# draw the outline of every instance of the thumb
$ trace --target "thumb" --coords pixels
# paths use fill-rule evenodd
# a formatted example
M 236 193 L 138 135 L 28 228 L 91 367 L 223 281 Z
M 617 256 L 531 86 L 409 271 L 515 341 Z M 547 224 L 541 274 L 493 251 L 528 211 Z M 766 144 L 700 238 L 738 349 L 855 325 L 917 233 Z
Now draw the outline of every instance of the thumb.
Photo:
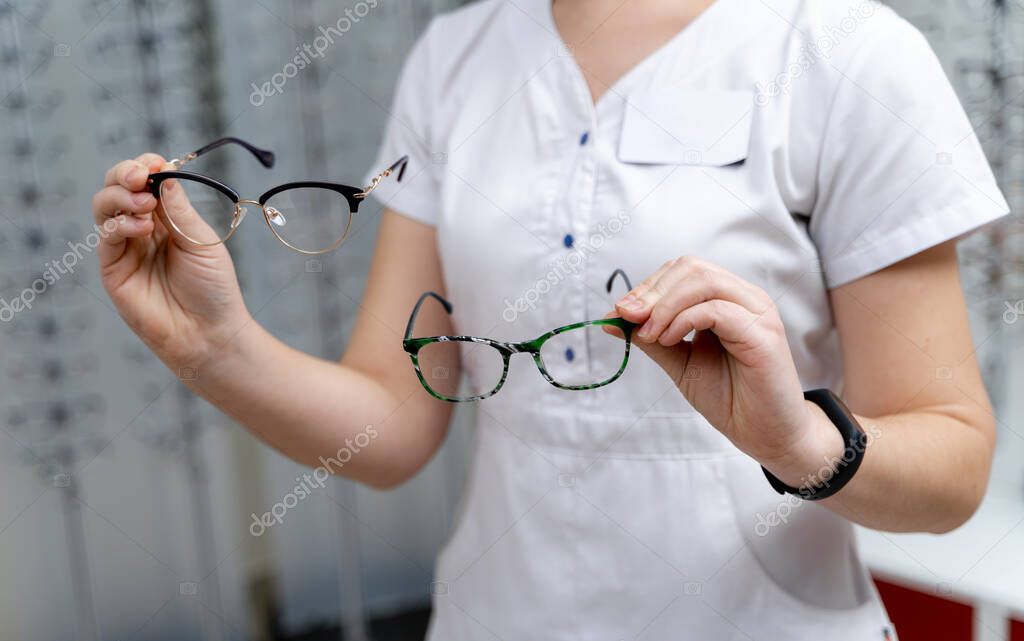
M 666 346 L 656 341 L 652 342 L 640 341 L 636 339 L 636 329 L 634 329 L 631 338 L 631 342 L 634 347 L 638 348 L 662 368 L 669 377 L 679 386 L 683 379 L 688 365 L 693 348 L 693 343 L 683 340 L 674 345 Z M 603 326 L 604 331 L 620 339 L 624 338 L 623 333 L 615 326 Z M 613 311 L 607 313 L 604 318 L 613 318 L 619 315 Z
M 692 344 L 686 341 L 681 341 L 675 345 L 667 346 L 662 345 L 656 341 L 652 343 L 634 341 L 633 345 L 638 348 L 662 368 L 669 377 L 679 386 L 683 380 L 692 350 Z
M 169 178 L 161 182 L 159 191 L 160 195 L 158 206 L 163 218 L 175 231 L 198 244 L 207 245 L 216 244 L 223 240 L 231 228 L 234 206 L 212 188 L 194 181 Z M 225 229 L 215 230 L 210 224 L 215 223 Z M 184 243 L 190 250 L 196 247 L 188 243 Z M 206 220 L 211 216 L 216 220 Z

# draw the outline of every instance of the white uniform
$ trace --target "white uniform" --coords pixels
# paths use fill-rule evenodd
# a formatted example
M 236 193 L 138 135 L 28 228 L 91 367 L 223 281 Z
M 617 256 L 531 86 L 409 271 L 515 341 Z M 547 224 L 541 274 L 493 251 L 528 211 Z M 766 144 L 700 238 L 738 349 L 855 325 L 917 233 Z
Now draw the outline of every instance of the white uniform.
M 548 0 L 485 0 L 436 19 L 414 48 L 402 73 L 378 168 L 404 153 L 412 156 L 405 182 L 385 182 L 376 192 L 390 208 L 435 227 L 456 333 L 514 341 L 530 340 L 557 326 L 604 316 L 624 288 L 605 294 L 604 281 L 620 266 L 637 282 L 670 258 L 688 254 L 713 261 L 763 288 L 776 299 L 804 387 L 841 389 L 841 362 L 827 291 L 994 220 L 1008 211 L 962 108 L 925 39 L 884 6 L 841 0 L 719 0 L 688 27 L 625 75 L 593 105 L 584 78 L 557 35 Z M 850 523 L 819 506 L 776 495 L 758 467 L 694 411 L 657 366 L 636 349 L 621 380 L 588 393 L 557 390 L 545 382 L 527 356 L 515 357 L 503 390 L 477 405 L 478 419 L 468 485 L 457 525 L 438 562 L 430 638 L 437 641 L 546 639 L 801 640 L 885 639 L 889 621 L 857 556 Z M 585 371 L 603 357 L 580 344 L 568 365 Z

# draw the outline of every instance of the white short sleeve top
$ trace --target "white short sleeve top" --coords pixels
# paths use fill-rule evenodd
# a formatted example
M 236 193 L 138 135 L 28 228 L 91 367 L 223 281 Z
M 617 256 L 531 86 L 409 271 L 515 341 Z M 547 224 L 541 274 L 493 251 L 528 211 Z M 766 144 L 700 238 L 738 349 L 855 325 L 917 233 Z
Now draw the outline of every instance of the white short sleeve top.
M 548 0 L 484 0 L 436 19 L 412 50 L 401 76 L 376 171 L 404 153 L 411 157 L 405 181 L 383 183 L 374 194 L 401 214 L 435 227 L 456 332 L 508 341 L 528 341 L 557 326 L 603 317 L 621 291 L 605 292 L 604 283 L 617 267 L 639 281 L 668 259 L 688 254 L 713 261 L 765 289 L 777 302 L 804 387 L 841 387 L 841 359 L 827 292 L 995 220 L 1008 211 L 977 139 L 935 56 L 920 33 L 884 5 L 860 0 L 718 0 L 689 26 L 620 79 L 594 104 L 580 69 L 557 35 Z M 635 351 L 624 375 L 612 385 L 583 393 L 548 386 L 528 358 L 514 358 L 503 389 L 478 405 L 478 429 L 463 513 L 438 566 L 433 638 L 583 638 L 722 639 L 884 639 L 888 622 L 858 561 L 848 523 L 816 505 L 790 508 L 769 488 L 756 463 L 743 456 L 687 404 L 657 366 Z M 584 340 L 565 351 L 562 367 L 583 377 L 619 359 Z M 468 360 L 467 377 L 485 375 Z

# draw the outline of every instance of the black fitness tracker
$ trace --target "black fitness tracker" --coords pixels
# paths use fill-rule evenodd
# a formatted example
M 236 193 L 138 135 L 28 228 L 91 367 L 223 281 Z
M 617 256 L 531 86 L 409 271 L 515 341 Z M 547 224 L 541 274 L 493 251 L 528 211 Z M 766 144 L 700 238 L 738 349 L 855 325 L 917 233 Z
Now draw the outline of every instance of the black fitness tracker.
M 772 487 L 780 494 L 792 494 L 811 501 L 825 499 L 837 493 L 852 479 L 862 462 L 868 441 L 867 435 L 860 426 L 853 415 L 838 397 L 828 389 L 817 389 L 804 392 L 804 399 L 817 404 L 840 432 L 846 445 L 842 456 L 835 464 L 835 470 L 827 467 L 817 474 L 821 477 L 814 486 L 799 488 L 788 486 L 762 466 L 762 470 Z

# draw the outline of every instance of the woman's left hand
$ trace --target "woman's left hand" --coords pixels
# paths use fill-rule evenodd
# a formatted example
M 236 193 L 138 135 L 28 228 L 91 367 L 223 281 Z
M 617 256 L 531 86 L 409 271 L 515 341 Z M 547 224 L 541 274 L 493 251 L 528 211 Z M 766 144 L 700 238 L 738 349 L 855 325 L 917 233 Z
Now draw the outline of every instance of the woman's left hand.
M 665 370 L 691 405 L 741 450 L 756 459 L 785 482 L 800 486 L 809 470 L 821 468 L 822 462 L 842 453 L 842 439 L 816 406 L 805 401 L 781 318 L 772 298 L 763 290 L 712 263 L 688 256 L 668 261 L 615 305 L 620 316 L 639 324 L 632 341 Z M 694 330 L 693 342 L 683 339 Z

